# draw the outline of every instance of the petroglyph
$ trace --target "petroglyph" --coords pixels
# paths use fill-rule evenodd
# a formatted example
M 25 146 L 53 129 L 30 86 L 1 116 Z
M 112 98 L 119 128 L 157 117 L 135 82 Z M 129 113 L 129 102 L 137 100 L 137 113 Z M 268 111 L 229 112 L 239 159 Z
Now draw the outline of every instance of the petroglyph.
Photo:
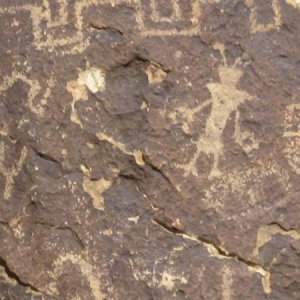
M 251 31 L 252 33 L 269 31 L 273 29 L 277 29 L 281 26 L 282 22 L 281 10 L 279 2 L 279 0 L 272 0 L 272 8 L 274 12 L 273 22 L 267 23 L 269 24 L 264 24 L 258 23 L 258 18 L 257 13 L 258 15 L 258 10 L 256 6 L 255 5 L 255 0 L 246 0 L 246 4 L 250 9 L 250 21 Z
M 6 181 L 5 182 L 5 186 L 3 195 L 5 200 L 7 200 L 11 197 L 13 189 L 14 183 L 14 179 L 20 172 L 24 164 L 28 154 L 28 149 L 24 146 L 21 151 L 20 157 L 16 164 L 15 165 L 10 167 L 10 168 L 6 167 L 4 163 L 5 161 L 5 147 L 3 141 L 0 145 L 0 171 L 4 176 Z
M 97 0 L 77 1 L 73 7 L 69 5 L 68 0 L 58 0 L 54 1 L 57 8 L 54 10 L 52 2 L 48 0 L 42 0 L 42 5 L 26 4 L 15 6 L 0 7 L 0 14 L 10 14 L 18 18 L 19 13 L 25 12 L 30 14 L 35 48 L 41 50 L 45 49 L 50 52 L 54 52 L 59 55 L 83 53 L 90 46 L 90 38 L 84 36 L 84 15 L 85 10 L 92 6 L 107 5 L 114 6 L 122 4 L 128 4 L 135 8 L 136 21 L 141 35 L 146 36 L 192 36 L 201 34 L 200 22 L 201 12 L 201 3 L 217 3 L 221 1 L 217 0 L 189 0 L 185 2 L 177 0 L 168 0 L 163 4 L 170 6 L 172 12 L 170 16 L 165 16 L 161 14 L 160 8 L 162 4 L 157 0 Z M 274 21 L 268 24 L 262 24 L 258 23 L 257 19 L 258 10 L 255 4 L 254 0 L 246 0 L 246 3 L 250 9 L 250 23 L 252 33 L 263 32 L 278 28 L 282 24 L 282 20 L 280 6 L 278 0 L 272 0 L 272 6 L 274 13 Z M 57 29 L 61 33 L 68 32 L 71 18 L 74 14 L 75 19 L 72 23 L 74 32 L 62 37 L 57 35 Z M 299 4 L 295 0 L 286 0 L 294 6 Z M 164 24 L 169 24 L 172 26 L 164 27 Z M 148 18 L 148 10 L 150 9 L 150 15 Z
M 287 107 L 285 120 L 283 137 L 286 138 L 286 145 L 284 150 L 285 156 L 288 162 L 292 169 L 295 173 L 300 174 L 300 104 L 292 104 Z
M 56 281 L 59 276 L 64 270 L 64 266 L 68 261 L 77 266 L 78 266 L 82 274 L 87 280 L 90 286 L 94 300 L 102 300 L 106 299 L 106 295 L 101 291 L 101 277 L 96 271 L 90 263 L 85 259 L 82 256 L 70 253 L 66 253 L 60 255 L 54 263 L 54 271 L 51 275 Z
M 194 109 L 184 108 L 180 108 L 179 111 L 183 112 L 189 121 L 188 126 L 194 118 L 194 115 L 204 109 L 206 106 L 211 105 L 211 112 L 206 122 L 205 133 L 195 142 L 196 151 L 189 162 L 184 164 L 177 164 L 178 167 L 184 170 L 184 176 L 186 177 L 190 175 L 198 176 L 197 166 L 197 161 L 202 153 L 213 157 L 213 165 L 209 177 L 211 179 L 220 176 L 219 163 L 223 153 L 223 148 L 222 135 L 226 125 L 232 113 L 235 112 L 237 120 L 239 118 L 238 109 L 239 105 L 245 102 L 253 99 L 253 97 L 246 92 L 238 89 L 237 85 L 243 74 L 242 70 L 238 69 L 236 65 L 239 61 L 239 58 L 233 66 L 228 66 L 226 59 L 223 45 L 216 44 L 214 48 L 219 49 L 224 59 L 224 65 L 220 65 L 218 69 L 220 80 L 220 82 L 209 83 L 207 86 L 211 94 L 211 98 L 207 100 Z M 237 143 L 244 145 L 244 139 L 250 137 L 254 139 L 252 135 L 248 134 L 243 136 L 239 127 L 239 122 L 235 122 L 235 138 Z M 251 147 L 248 151 L 258 147 L 257 145 Z M 185 131 L 189 128 L 185 127 Z
M 90 44 L 89 38 L 85 38 L 83 34 L 84 27 L 83 22 L 83 11 L 88 8 L 94 5 L 114 5 L 122 3 L 131 3 L 135 0 L 96 0 L 78 1 L 75 3 L 73 8 L 68 5 L 68 0 L 59 0 L 53 1 L 58 8 L 57 10 L 53 11 L 52 1 L 47 0 L 42 0 L 42 5 L 26 4 L 15 6 L 0 7 L 0 14 L 8 14 L 15 15 L 16 19 L 20 13 L 24 12 L 30 14 L 32 24 L 34 39 L 34 44 L 37 49 L 42 50 L 44 49 L 50 52 L 55 52 L 59 54 L 71 54 L 82 53 Z M 62 37 L 57 37 L 57 29 L 63 32 L 69 28 L 71 15 L 69 17 L 70 12 L 75 14 L 75 22 L 73 23 L 75 32 Z
M 233 281 L 232 274 L 228 266 L 225 265 L 223 268 L 222 281 L 222 294 L 223 300 L 232 300 L 232 287 Z
M 150 0 L 150 6 L 152 10 L 152 12 L 151 19 L 156 22 L 172 22 L 180 20 L 182 17 L 179 1 L 177 0 L 170 1 L 170 3 L 172 7 L 172 15 L 168 17 L 162 16 L 160 14 L 159 7 L 157 3 L 157 0 Z
M 282 228 L 277 224 L 271 224 L 269 225 L 264 225 L 260 227 L 257 233 L 257 239 L 256 246 L 252 253 L 254 257 L 258 256 L 259 252 L 259 249 L 266 244 L 272 239 L 274 235 L 278 234 L 287 236 L 293 239 L 299 239 L 300 237 L 300 233 L 299 233 L 295 230 L 285 230 Z
M 168 290 L 173 290 L 177 282 L 182 285 L 183 284 L 187 283 L 187 279 L 186 279 L 178 274 L 175 274 L 175 272 L 167 271 L 166 270 L 162 273 L 162 277 L 160 281 L 158 282 L 159 286 L 166 288 Z
M 0 95 L 6 91 L 10 88 L 19 80 L 23 81 L 24 82 L 29 86 L 29 90 L 28 94 L 27 103 L 28 108 L 39 117 L 42 117 L 44 114 L 44 109 L 41 104 L 34 103 L 37 97 L 41 92 L 41 88 L 39 82 L 36 80 L 30 79 L 28 78 L 24 75 L 18 72 L 14 71 L 10 76 L 5 76 L 2 81 L 0 85 Z M 45 96 L 41 98 L 45 99 Z
M 181 1 L 175 0 L 168 0 L 163 4 L 168 4 L 171 8 L 172 12 L 170 16 L 162 16 L 159 9 L 159 2 L 156 0 L 146 1 L 138 0 L 135 2 L 136 8 L 136 18 L 140 32 L 144 36 L 190 36 L 199 35 L 201 31 L 200 26 L 200 19 L 201 13 L 200 2 L 196 0 L 190 0 L 185 3 Z M 188 15 L 186 13 L 183 13 L 182 5 L 185 4 L 189 9 Z M 151 9 L 150 17 L 151 23 L 147 18 L 147 9 Z M 172 24 L 172 27 L 167 28 L 158 25 L 164 25 L 165 23 Z M 176 24 L 180 24 L 181 23 L 185 23 L 185 27 L 177 28 Z

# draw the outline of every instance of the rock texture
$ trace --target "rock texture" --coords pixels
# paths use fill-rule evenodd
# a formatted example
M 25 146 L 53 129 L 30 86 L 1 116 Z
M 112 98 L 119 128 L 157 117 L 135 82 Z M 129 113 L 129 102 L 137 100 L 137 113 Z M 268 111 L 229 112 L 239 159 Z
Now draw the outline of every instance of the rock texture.
M 0 0 L 0 299 L 36 299 L 86 300 L 123 299 L 285 300 L 300 299 L 300 4 L 297 0 Z

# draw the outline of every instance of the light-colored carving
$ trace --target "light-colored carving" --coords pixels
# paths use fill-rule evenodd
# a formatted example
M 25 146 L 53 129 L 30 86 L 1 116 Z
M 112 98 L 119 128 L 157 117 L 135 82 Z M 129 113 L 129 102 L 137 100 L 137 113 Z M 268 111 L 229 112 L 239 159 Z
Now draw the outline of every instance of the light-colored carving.
M 96 271 L 93 267 L 85 258 L 80 255 L 75 254 L 71 253 L 66 253 L 60 255 L 54 263 L 54 270 L 52 274 L 50 274 L 56 282 L 59 276 L 64 270 L 64 265 L 68 262 L 78 266 L 83 276 L 85 277 L 89 284 L 92 292 L 93 298 L 96 300 L 102 300 L 107 299 L 106 295 L 102 292 L 101 283 L 101 277 Z M 53 290 L 57 289 L 54 286 Z
M 257 240 L 255 248 L 252 253 L 254 257 L 258 256 L 259 250 L 259 249 L 271 240 L 272 240 L 273 236 L 277 234 L 284 235 L 289 237 L 293 239 L 299 239 L 300 237 L 300 233 L 299 233 L 295 230 L 286 230 L 282 229 L 279 225 L 275 224 L 270 224 L 272 225 L 265 225 L 261 226 L 257 232 Z
M 0 6 L 0 14 L 9 14 L 17 16 L 22 12 L 29 13 L 31 18 L 34 38 L 34 45 L 37 49 L 44 50 L 51 52 L 56 52 L 59 54 L 72 54 L 81 53 L 88 47 L 90 43 L 89 39 L 84 37 L 83 32 L 83 11 L 90 6 L 102 4 L 113 5 L 124 3 L 132 3 L 136 1 L 132 0 L 94 0 L 76 1 L 74 6 L 68 6 L 68 0 L 55 0 L 55 4 L 59 7 L 58 11 L 52 12 L 52 8 L 50 0 L 43 0 L 42 5 L 34 4 L 24 4 L 17 6 L 10 6 L 4 7 Z M 75 33 L 67 35 L 62 37 L 58 37 L 54 30 L 59 29 L 62 33 L 70 24 L 68 12 L 74 10 L 75 16 L 75 20 L 74 27 Z M 46 23 L 46 28 L 42 25 Z
M 224 65 L 219 66 L 219 72 L 220 82 L 209 83 L 207 86 L 211 94 L 211 98 L 207 100 L 194 109 L 184 108 L 180 108 L 178 112 L 183 112 L 189 122 L 185 125 L 183 129 L 188 130 L 188 127 L 193 119 L 195 114 L 199 112 L 207 106 L 211 104 L 211 112 L 206 122 L 205 131 L 195 143 L 196 151 L 189 162 L 184 164 L 177 164 L 178 167 L 184 170 L 184 176 L 186 177 L 190 175 L 198 176 L 198 173 L 196 165 L 201 153 L 213 156 L 213 165 L 209 177 L 211 179 L 220 176 L 219 163 L 220 159 L 223 154 L 223 148 L 222 135 L 226 125 L 232 113 L 236 111 L 236 118 L 239 118 L 238 109 L 239 105 L 245 102 L 253 99 L 253 97 L 246 92 L 238 89 L 237 85 L 243 74 L 242 70 L 238 69 L 236 65 L 239 61 L 238 59 L 233 66 L 228 66 L 226 59 L 223 45 L 217 44 L 216 43 L 215 48 L 220 50 L 224 60 Z M 244 146 L 244 139 L 251 137 L 254 141 L 254 137 L 250 134 L 242 133 L 239 127 L 239 122 L 235 122 L 235 139 L 237 143 Z M 256 144 L 248 149 L 245 147 L 249 152 L 259 146 Z
M 224 261 L 233 259 L 231 258 L 233 257 L 227 256 L 229 253 L 226 249 L 219 245 L 219 249 L 221 249 L 223 253 L 227 254 L 226 255 L 220 254 L 220 252 L 215 246 L 210 243 L 207 243 L 199 240 L 199 238 L 195 235 L 191 233 L 185 234 L 187 233 L 176 233 L 176 235 L 180 236 L 184 239 L 191 240 L 197 243 L 201 244 L 201 246 L 205 247 L 210 256 Z M 261 275 L 261 280 L 264 291 L 267 294 L 271 293 L 270 274 L 270 272 L 262 267 L 258 265 L 252 265 L 254 266 L 247 265 L 248 270 L 253 273 L 257 273 Z M 227 280 L 226 284 L 230 285 L 230 280 L 227 276 L 226 280 Z M 229 269 L 225 270 L 225 275 L 228 276 Z M 157 224 L 153 219 L 152 220 L 153 224 Z M 171 232 L 165 229 L 167 233 Z M 228 294 L 228 290 L 226 293 Z M 230 291 L 229 295 L 231 295 Z M 227 268 L 226 265 L 225 268 Z
M 152 12 L 151 19 L 155 22 L 172 22 L 180 20 L 182 16 L 179 2 L 178 0 L 169 1 L 172 7 L 172 15 L 169 17 L 165 17 L 160 15 L 159 11 L 159 7 L 157 4 L 157 0 L 150 0 L 150 6 L 152 10 Z
M 177 283 L 182 284 L 180 285 L 185 284 L 187 283 L 187 279 L 182 276 L 179 275 L 178 272 L 173 272 L 170 270 L 164 270 L 161 276 L 161 280 L 157 282 L 160 287 L 163 287 L 170 291 L 172 291 Z
M 36 80 L 31 79 L 26 77 L 26 76 L 21 73 L 15 71 L 14 70 L 10 76 L 5 76 L 2 81 L 0 85 L 0 94 L 6 91 L 10 88 L 19 80 L 23 81 L 24 82 L 28 85 L 29 85 L 29 89 L 27 103 L 28 108 L 39 117 L 42 117 L 44 114 L 44 109 L 41 104 L 34 103 L 37 97 L 40 93 L 41 92 L 41 88 L 39 82 Z
M 5 161 L 5 148 L 4 143 L 0 143 L 0 171 L 4 176 L 6 181 L 3 196 L 5 200 L 7 200 L 11 197 L 13 189 L 15 177 L 19 174 L 24 164 L 28 154 L 28 149 L 24 146 L 21 151 L 20 157 L 16 164 L 10 168 L 6 167 L 4 163 Z
M 284 130 L 283 137 L 287 140 L 284 152 L 290 166 L 295 173 L 300 174 L 300 104 L 292 104 L 287 107 L 284 126 Z
M 230 269 L 227 265 L 224 265 L 223 269 L 222 280 L 222 294 L 223 300 L 232 300 L 232 286 L 233 282 L 232 273 Z
M 144 36 L 190 36 L 199 35 L 201 31 L 199 22 L 201 13 L 200 2 L 197 0 L 189 0 L 190 5 L 191 9 L 190 14 L 190 20 L 185 20 L 182 11 L 181 4 L 180 6 L 181 1 L 177 0 L 168 0 L 168 2 L 172 7 L 172 15 L 169 17 L 160 16 L 159 7 L 157 0 L 151 0 L 149 3 L 151 10 L 151 14 L 150 18 L 156 25 L 166 23 L 172 23 L 173 28 L 164 29 L 152 28 L 146 24 L 146 16 L 145 12 L 143 8 L 143 1 L 139 0 L 135 0 L 136 11 L 136 18 L 140 32 Z M 190 21 L 190 25 L 188 25 L 184 28 L 180 29 L 175 28 L 177 22 L 181 21 Z M 147 3 L 147 1 L 144 2 Z
M 280 7 L 279 0 L 272 0 L 272 6 L 274 13 L 273 22 L 266 24 L 262 24 L 258 23 L 257 18 L 257 8 L 255 5 L 255 0 L 246 0 L 246 3 L 250 9 L 250 21 L 251 31 L 252 33 L 269 31 L 273 29 L 278 29 L 282 24 L 281 8 Z

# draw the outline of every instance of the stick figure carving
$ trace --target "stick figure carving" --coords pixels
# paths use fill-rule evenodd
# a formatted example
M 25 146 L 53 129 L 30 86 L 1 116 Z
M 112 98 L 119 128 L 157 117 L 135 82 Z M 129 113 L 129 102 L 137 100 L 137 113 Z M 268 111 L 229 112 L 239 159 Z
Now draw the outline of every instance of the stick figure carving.
M 237 66 L 241 61 L 238 57 L 233 66 L 228 66 L 225 54 L 225 49 L 223 45 L 216 43 L 213 48 L 220 50 L 224 63 L 218 67 L 220 82 L 213 82 L 206 85 L 211 94 L 211 98 L 207 100 L 194 109 L 179 109 L 182 113 L 184 110 L 190 121 L 194 119 L 195 114 L 201 111 L 210 104 L 211 106 L 211 112 L 206 122 L 204 135 L 201 135 L 195 143 L 196 150 L 189 162 L 184 164 L 178 164 L 177 166 L 184 170 L 184 176 L 186 177 L 190 175 L 198 176 L 197 166 L 197 161 L 202 153 L 209 156 L 213 155 L 213 164 L 209 176 L 210 179 L 218 177 L 222 174 L 219 168 L 219 163 L 223 153 L 223 148 L 222 135 L 226 125 L 232 113 L 235 112 L 235 117 L 237 121 L 239 117 L 238 107 L 246 101 L 250 101 L 254 98 L 245 91 L 238 89 L 237 85 L 243 74 L 242 70 L 237 68 Z M 236 121 L 234 137 L 236 142 L 242 146 L 244 146 L 244 141 L 251 138 L 253 146 L 249 149 L 258 148 L 251 133 L 242 132 L 239 127 L 239 122 Z

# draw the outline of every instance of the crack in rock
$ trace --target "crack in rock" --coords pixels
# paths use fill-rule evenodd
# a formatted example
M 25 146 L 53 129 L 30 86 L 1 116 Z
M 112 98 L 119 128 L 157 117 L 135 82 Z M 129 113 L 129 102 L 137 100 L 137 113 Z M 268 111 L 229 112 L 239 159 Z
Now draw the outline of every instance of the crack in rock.
M 175 234 L 182 237 L 182 238 L 191 240 L 195 241 L 205 247 L 211 256 L 220 259 L 234 259 L 242 263 L 247 266 L 250 271 L 258 273 L 262 275 L 262 280 L 261 278 L 263 289 L 266 294 L 270 294 L 271 292 L 270 276 L 270 272 L 263 266 L 242 257 L 238 254 L 233 252 L 228 251 L 223 247 L 203 237 L 194 235 L 194 234 L 181 230 L 175 227 L 169 225 L 156 218 L 152 218 L 152 222 L 165 230 L 169 233 Z

